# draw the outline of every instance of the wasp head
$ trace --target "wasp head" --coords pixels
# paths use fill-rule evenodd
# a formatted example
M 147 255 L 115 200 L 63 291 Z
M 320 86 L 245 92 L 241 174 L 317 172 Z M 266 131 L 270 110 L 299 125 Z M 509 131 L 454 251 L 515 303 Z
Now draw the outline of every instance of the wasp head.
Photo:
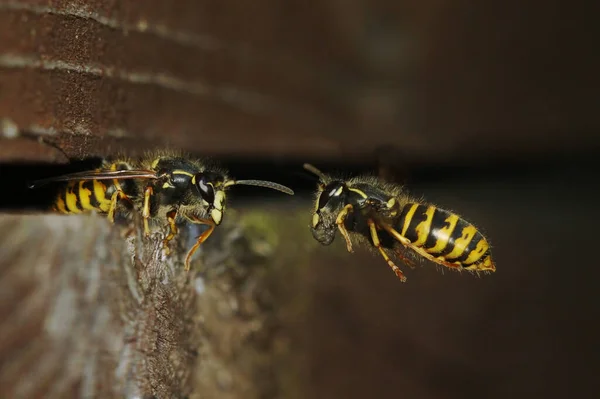
M 319 189 L 316 200 L 316 206 L 312 216 L 311 231 L 314 238 L 323 245 L 328 245 L 333 242 L 337 229 L 336 218 L 346 204 L 348 191 L 345 183 L 339 180 L 335 180 L 326 184 L 322 182 L 319 185 Z

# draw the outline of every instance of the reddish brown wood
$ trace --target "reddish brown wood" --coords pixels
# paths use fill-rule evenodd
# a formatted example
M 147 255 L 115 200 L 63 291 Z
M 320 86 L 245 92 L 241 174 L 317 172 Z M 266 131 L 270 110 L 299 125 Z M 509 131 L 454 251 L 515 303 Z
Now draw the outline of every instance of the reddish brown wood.
M 598 56 L 591 51 L 596 26 L 585 8 L 563 7 L 560 2 L 484 3 L 438 1 L 423 3 L 376 1 L 347 3 L 263 0 L 251 3 L 181 0 L 176 7 L 162 0 L 101 2 L 95 1 L 1 0 L 0 13 L 0 117 L 12 120 L 20 129 L 58 145 L 71 157 L 108 154 L 120 150 L 132 152 L 155 146 L 181 147 L 202 154 L 336 159 L 369 156 L 378 146 L 395 144 L 407 158 L 420 161 L 474 159 L 514 154 L 572 151 L 598 145 L 596 131 L 600 125 L 595 109 Z

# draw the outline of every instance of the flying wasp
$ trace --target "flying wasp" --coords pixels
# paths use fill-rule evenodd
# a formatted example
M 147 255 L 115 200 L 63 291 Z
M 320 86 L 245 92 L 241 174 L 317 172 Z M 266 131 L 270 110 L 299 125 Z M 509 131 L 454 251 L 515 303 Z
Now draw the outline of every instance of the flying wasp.
M 473 272 L 495 272 L 495 265 L 492 260 L 489 242 L 477 228 L 456 214 L 412 198 L 404 192 L 402 186 L 391 184 L 371 176 L 360 176 L 344 180 L 328 176 L 313 166 L 305 163 L 304 168 L 319 178 L 314 211 L 312 215 L 311 230 L 313 237 L 323 245 L 331 245 L 338 230 L 344 238 L 349 252 L 353 252 L 353 239 L 357 242 L 363 241 L 373 246 L 381 255 L 402 282 L 407 281 L 405 276 L 387 253 L 390 251 L 410 266 L 414 266 L 410 259 L 405 256 L 410 251 L 419 258 L 423 258 L 445 267 L 460 271 L 465 270 Z
M 189 270 L 193 254 L 223 220 L 226 202 L 226 190 L 233 185 L 247 185 L 264 187 L 280 191 L 290 195 L 294 194 L 290 188 L 270 181 L 254 180 L 237 180 L 230 178 L 225 170 L 188 157 L 176 155 L 150 155 L 137 160 L 119 159 L 104 161 L 99 169 L 63 175 L 35 181 L 29 187 L 33 188 L 56 182 L 66 183 L 55 197 L 52 207 L 54 211 L 65 214 L 75 214 L 92 211 L 107 214 L 109 221 L 114 222 L 116 213 L 122 209 L 126 212 L 135 211 L 140 212 L 143 219 L 145 236 L 150 236 L 150 225 L 169 226 L 169 232 L 163 242 L 166 253 L 170 253 L 168 244 L 178 233 L 177 222 L 187 221 L 208 226 L 188 252 L 185 261 L 185 271 Z

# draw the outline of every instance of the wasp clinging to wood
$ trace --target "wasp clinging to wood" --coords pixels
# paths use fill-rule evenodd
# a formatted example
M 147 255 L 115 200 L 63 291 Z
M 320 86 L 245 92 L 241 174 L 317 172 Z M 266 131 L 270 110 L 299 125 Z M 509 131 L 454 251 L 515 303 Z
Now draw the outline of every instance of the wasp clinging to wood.
M 99 169 L 64 175 L 36 181 L 30 187 L 35 187 L 54 182 L 62 182 L 66 183 L 56 196 L 53 205 L 55 211 L 66 214 L 74 214 L 91 211 L 107 214 L 110 221 L 114 222 L 116 212 L 124 207 L 127 212 L 135 211 L 140 212 L 144 223 L 144 232 L 147 237 L 150 233 L 149 223 L 168 226 L 170 230 L 163 243 L 166 253 L 170 253 L 168 245 L 178 232 L 177 223 L 186 220 L 193 223 L 207 225 L 208 229 L 199 236 L 196 243 L 189 251 L 185 260 L 185 269 L 189 270 L 192 257 L 196 250 L 212 233 L 215 227 L 222 222 L 226 204 L 226 190 L 233 185 L 251 185 L 269 188 L 293 195 L 293 191 L 287 187 L 273 182 L 257 180 L 237 180 L 230 178 L 225 170 L 188 157 L 171 155 L 146 156 L 138 160 L 106 160 Z
M 407 280 L 400 268 L 392 261 L 388 251 L 412 267 L 412 262 L 405 256 L 407 249 L 420 257 L 451 269 L 475 272 L 495 272 L 495 265 L 492 260 L 489 243 L 479 230 L 461 217 L 451 212 L 409 197 L 403 190 L 402 186 L 390 184 L 371 176 L 360 176 L 345 180 L 334 178 L 323 173 L 311 165 L 305 164 L 305 168 L 319 177 L 319 185 L 310 229 L 315 239 L 325 246 L 331 244 L 338 230 L 345 239 L 348 251 L 353 252 L 353 240 L 358 241 L 366 241 L 378 251 L 402 282 Z

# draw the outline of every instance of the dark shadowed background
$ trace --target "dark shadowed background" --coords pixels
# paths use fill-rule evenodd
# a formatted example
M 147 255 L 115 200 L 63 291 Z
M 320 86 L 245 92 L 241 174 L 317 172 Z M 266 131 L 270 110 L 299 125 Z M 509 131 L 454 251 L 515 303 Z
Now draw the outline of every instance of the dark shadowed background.
M 89 159 L 122 153 L 136 155 L 153 148 L 177 148 L 224 162 L 236 177 L 270 179 L 292 186 L 298 193 L 294 200 L 241 187 L 232 197 L 232 207 L 279 216 L 280 222 L 269 227 L 280 239 L 272 307 L 285 355 L 267 372 L 244 382 L 258 387 L 253 394 L 236 395 L 235 382 L 221 385 L 223 397 L 347 398 L 471 398 L 590 397 L 597 391 L 599 316 L 597 286 L 600 276 L 596 247 L 598 179 L 597 158 L 600 154 L 600 54 L 597 50 L 598 24 L 590 6 L 564 1 L 413 1 L 259 0 L 251 2 L 204 0 L 88 1 L 0 0 L 0 173 L 3 183 L 0 204 L 4 210 L 18 213 L 41 209 L 46 197 L 26 190 L 25 182 L 85 164 Z M 339 241 L 330 247 L 309 246 L 310 201 L 315 182 L 302 174 L 302 162 L 312 162 L 325 171 L 374 172 L 407 184 L 413 194 L 458 212 L 481 228 L 492 242 L 498 272 L 481 278 L 439 271 L 429 264 L 414 271 L 404 267 L 409 282 L 401 285 L 382 260 L 363 251 L 349 255 Z M 14 342 L 0 339 L 0 382 L 14 372 Z

